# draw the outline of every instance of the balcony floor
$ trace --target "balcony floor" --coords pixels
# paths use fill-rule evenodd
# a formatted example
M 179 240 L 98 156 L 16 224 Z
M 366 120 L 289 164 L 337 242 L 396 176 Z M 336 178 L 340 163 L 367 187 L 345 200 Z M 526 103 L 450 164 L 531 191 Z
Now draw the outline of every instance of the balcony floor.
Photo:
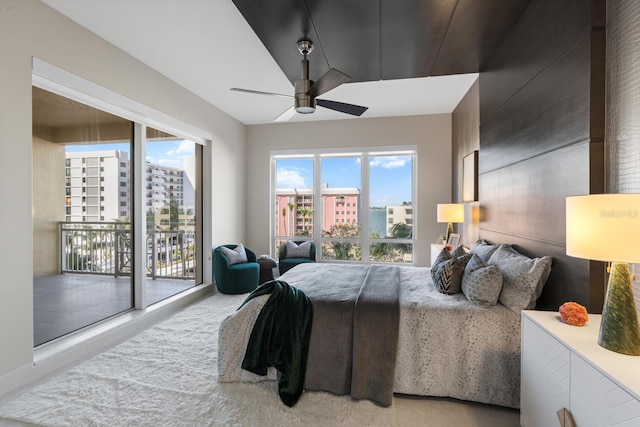
M 62 274 L 53 276 L 34 278 L 34 347 L 114 315 L 130 309 L 132 305 L 132 291 L 130 278 L 85 274 Z M 196 284 L 193 280 L 159 279 L 148 279 L 146 288 L 148 306 L 190 288 Z

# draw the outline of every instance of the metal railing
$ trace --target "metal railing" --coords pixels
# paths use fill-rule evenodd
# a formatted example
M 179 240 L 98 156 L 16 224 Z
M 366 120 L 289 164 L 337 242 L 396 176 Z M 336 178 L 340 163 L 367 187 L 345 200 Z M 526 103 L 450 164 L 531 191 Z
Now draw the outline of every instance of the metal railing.
M 130 224 L 118 222 L 61 222 L 60 227 L 61 257 L 61 271 L 68 273 L 83 273 L 122 276 L 131 275 L 132 263 L 132 240 Z M 146 268 L 148 277 L 154 278 L 195 279 L 195 234 L 177 230 L 155 231 L 146 233 Z

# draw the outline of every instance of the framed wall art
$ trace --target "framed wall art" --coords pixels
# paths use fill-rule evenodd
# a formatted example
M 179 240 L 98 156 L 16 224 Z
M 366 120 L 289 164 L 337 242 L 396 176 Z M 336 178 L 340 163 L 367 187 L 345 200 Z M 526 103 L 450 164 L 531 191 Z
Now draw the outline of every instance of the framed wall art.
M 463 202 L 473 202 L 478 201 L 478 185 L 477 180 L 478 158 L 478 151 L 476 150 L 463 157 L 462 180 L 462 198 Z

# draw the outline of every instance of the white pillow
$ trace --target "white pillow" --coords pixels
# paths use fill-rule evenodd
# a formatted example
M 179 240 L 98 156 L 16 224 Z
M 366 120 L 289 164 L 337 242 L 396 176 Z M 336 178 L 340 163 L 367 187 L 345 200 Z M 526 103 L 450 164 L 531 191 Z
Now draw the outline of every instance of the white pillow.
M 310 258 L 311 246 L 311 241 L 305 241 L 299 245 L 291 241 L 286 241 L 286 250 L 285 252 L 286 258 L 299 258 L 301 257 L 306 258 Z
M 500 268 L 504 278 L 503 288 L 499 300 L 506 307 L 517 313 L 524 309 L 533 309 L 550 274 L 553 258 L 546 256 L 539 258 L 530 258 L 520 253 L 514 248 L 509 245 L 501 245 L 490 258 L 489 264 L 496 265 Z
M 248 260 L 245 249 L 242 243 L 238 245 L 232 250 L 222 245 L 221 249 L 222 253 L 226 256 L 228 260 L 230 265 L 248 262 Z

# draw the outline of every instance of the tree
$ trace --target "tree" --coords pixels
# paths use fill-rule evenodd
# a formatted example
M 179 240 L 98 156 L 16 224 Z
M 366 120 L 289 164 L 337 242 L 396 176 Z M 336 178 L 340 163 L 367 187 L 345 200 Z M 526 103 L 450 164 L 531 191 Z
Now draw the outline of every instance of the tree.
M 289 203 L 288 205 L 290 213 L 289 220 L 289 224 L 290 228 L 289 233 L 290 237 L 295 235 L 294 224 L 295 224 L 293 212 L 297 205 L 296 203 Z
M 370 256 L 372 260 L 376 261 L 399 262 L 403 262 L 405 254 L 412 251 L 410 245 L 402 243 L 396 243 L 376 242 L 370 246 Z M 388 238 L 397 239 L 409 239 L 412 235 L 412 227 L 404 223 L 397 223 L 388 229 Z M 372 233 L 372 238 L 379 238 L 379 233 Z
M 169 204 L 170 225 L 170 229 L 177 229 L 179 224 L 179 217 L 180 209 L 179 202 L 175 199 L 171 198 Z
M 313 216 L 313 209 L 306 208 L 302 208 L 297 211 L 302 215 L 303 219 L 303 225 L 302 223 L 303 229 L 301 235 L 304 236 L 310 236 L 310 231 L 308 227 L 307 229 L 306 217 L 308 217 L 312 218 Z
M 325 247 L 328 257 L 332 257 L 337 260 L 361 260 L 362 256 L 361 246 L 358 242 L 344 241 L 335 241 L 326 243 Z M 356 238 L 360 237 L 360 228 L 359 224 L 354 224 L 345 223 L 343 224 L 335 224 L 328 230 L 323 230 L 322 235 L 323 237 L 332 238 Z

